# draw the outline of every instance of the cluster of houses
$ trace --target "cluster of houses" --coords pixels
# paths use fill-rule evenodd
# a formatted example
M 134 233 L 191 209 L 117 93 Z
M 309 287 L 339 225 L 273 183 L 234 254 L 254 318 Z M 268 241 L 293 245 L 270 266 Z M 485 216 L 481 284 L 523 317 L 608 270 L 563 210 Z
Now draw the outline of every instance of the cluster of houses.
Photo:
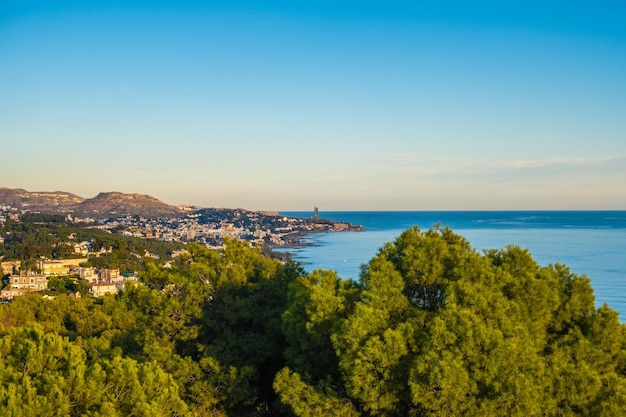
M 9 300 L 36 291 L 44 291 L 48 289 L 48 281 L 50 277 L 70 275 L 75 275 L 89 283 L 89 291 L 95 298 L 108 294 L 115 294 L 124 289 L 126 282 L 131 281 L 137 282 L 137 274 L 120 274 L 119 269 L 101 269 L 79 266 L 87 261 L 86 257 L 76 259 L 52 260 L 38 260 L 36 272 L 31 270 L 21 271 L 21 261 L 9 261 L 1 262 L 3 280 L 6 285 L 0 291 L 0 299 Z

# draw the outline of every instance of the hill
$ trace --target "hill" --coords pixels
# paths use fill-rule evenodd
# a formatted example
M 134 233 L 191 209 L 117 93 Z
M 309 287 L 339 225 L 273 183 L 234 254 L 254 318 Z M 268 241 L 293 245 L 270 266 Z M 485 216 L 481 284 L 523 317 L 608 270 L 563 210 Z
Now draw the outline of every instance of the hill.
M 101 192 L 96 197 L 87 199 L 68 192 L 59 191 L 51 192 L 32 192 L 22 189 L 12 189 L 0 186 L 0 205 L 8 205 L 19 209 L 52 214 L 72 214 L 76 216 L 85 216 L 99 218 L 128 215 L 137 215 L 150 218 L 175 216 L 180 212 L 177 208 L 148 195 L 138 194 L 130 194 L 118 192 Z
M 137 194 L 129 194 L 118 192 L 101 192 L 96 197 L 82 201 L 73 208 L 76 215 L 84 215 L 92 217 L 105 217 L 127 215 L 137 215 L 150 218 L 163 217 L 171 217 L 177 215 L 180 211 L 175 207 L 167 204 L 149 195 Z
M 4 187 L 0 187 L 0 205 L 8 205 L 20 209 L 50 213 L 66 213 L 71 211 L 73 207 L 85 200 L 84 198 L 68 192 L 59 191 L 49 192 L 32 192 L 22 189 L 12 189 Z

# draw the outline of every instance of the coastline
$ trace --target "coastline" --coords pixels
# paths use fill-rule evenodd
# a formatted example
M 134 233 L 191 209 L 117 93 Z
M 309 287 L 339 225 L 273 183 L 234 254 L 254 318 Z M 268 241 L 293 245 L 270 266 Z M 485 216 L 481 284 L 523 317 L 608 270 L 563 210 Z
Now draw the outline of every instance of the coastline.
M 393 241 L 398 235 L 414 224 L 424 230 L 436 223 L 451 227 L 452 231 L 464 237 L 479 252 L 488 249 L 501 249 L 509 245 L 515 245 L 527 250 L 535 261 L 542 266 L 558 263 L 567 266 L 572 273 L 587 276 L 591 281 L 597 308 L 606 302 L 609 306 L 620 313 L 621 321 L 626 322 L 626 259 L 623 248 L 626 244 L 626 210 L 591 210 L 587 211 L 504 211 L 440 212 L 424 211 L 402 212 L 327 212 L 325 216 L 335 220 L 363 224 L 365 233 L 359 236 L 341 233 L 307 234 L 309 241 L 304 241 L 302 245 L 283 249 L 278 248 L 277 252 L 289 252 L 290 257 L 309 271 L 315 268 L 334 270 L 342 278 L 358 279 L 361 265 L 368 262 L 385 242 Z
M 344 224 L 348 226 L 344 228 L 327 230 L 310 230 L 304 231 L 302 230 L 292 233 L 293 237 L 288 238 L 286 244 L 282 245 L 269 244 L 263 245 L 262 251 L 268 257 L 282 261 L 282 262 L 293 261 L 301 265 L 307 265 L 311 263 L 300 260 L 296 261 L 295 258 L 297 255 L 298 249 L 323 246 L 319 240 L 313 236 L 318 235 L 337 233 L 358 232 L 366 231 L 362 225 L 354 225 L 350 223 L 338 222 L 326 220 L 329 224 Z

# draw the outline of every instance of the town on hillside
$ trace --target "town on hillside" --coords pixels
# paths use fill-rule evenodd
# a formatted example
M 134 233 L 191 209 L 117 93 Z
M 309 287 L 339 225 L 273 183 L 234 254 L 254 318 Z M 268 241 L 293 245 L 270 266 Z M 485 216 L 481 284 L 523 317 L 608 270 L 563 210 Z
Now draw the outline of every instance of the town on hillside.
M 199 209 L 183 209 L 175 216 L 153 218 L 129 214 L 95 218 L 70 214 L 64 215 L 43 215 L 38 223 L 44 223 L 47 218 L 74 227 L 96 230 L 115 236 L 176 243 L 183 245 L 193 242 L 215 249 L 223 248 L 228 239 L 244 241 L 263 249 L 265 253 L 280 257 L 272 249 L 306 245 L 306 234 L 318 232 L 360 231 L 363 227 L 320 218 L 316 207 L 310 218 L 297 218 L 285 216 L 277 212 L 260 212 L 238 209 L 203 208 Z M 93 261 L 111 251 L 112 247 L 105 247 L 96 239 L 77 241 L 70 235 L 66 241 L 54 243 L 58 247 L 62 245 L 66 249 L 53 255 L 55 259 L 39 256 L 26 262 L 27 255 L 21 255 L 21 259 L 7 259 L 9 251 L 0 252 L 0 260 L 2 268 L 3 287 L 0 291 L 0 299 L 9 300 L 33 291 L 45 291 L 49 289 L 51 278 L 69 276 L 74 278 L 73 288 L 88 292 L 95 297 L 120 291 L 129 283 L 138 284 L 137 271 L 126 271 L 122 274 L 119 268 L 112 268 L 104 262 L 97 267 L 90 266 Z M 24 218 L 33 223 L 33 212 L 28 208 L 18 207 L 0 202 L 0 250 L 4 245 L 7 249 L 15 239 L 7 226 L 19 224 Z M 161 261 L 166 268 L 185 249 L 171 250 L 165 260 L 157 254 L 144 249 L 131 255 L 138 258 L 150 258 Z

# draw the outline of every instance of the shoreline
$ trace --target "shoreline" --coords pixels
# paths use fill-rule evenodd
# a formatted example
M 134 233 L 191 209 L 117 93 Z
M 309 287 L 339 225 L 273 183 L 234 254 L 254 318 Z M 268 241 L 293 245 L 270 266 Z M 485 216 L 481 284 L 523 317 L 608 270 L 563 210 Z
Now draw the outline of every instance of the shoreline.
M 273 244 L 264 245 L 262 249 L 263 253 L 270 258 L 277 259 L 283 262 L 292 261 L 302 265 L 310 264 L 309 262 L 297 261 L 294 259 L 295 253 L 300 248 L 321 246 L 318 240 L 312 237 L 312 235 L 328 234 L 332 233 L 359 232 L 366 230 L 363 226 L 357 226 L 350 224 L 349 225 L 347 230 L 322 230 L 300 231 L 293 234 L 297 235 L 296 239 L 289 239 L 287 244 L 281 245 L 271 245 Z

